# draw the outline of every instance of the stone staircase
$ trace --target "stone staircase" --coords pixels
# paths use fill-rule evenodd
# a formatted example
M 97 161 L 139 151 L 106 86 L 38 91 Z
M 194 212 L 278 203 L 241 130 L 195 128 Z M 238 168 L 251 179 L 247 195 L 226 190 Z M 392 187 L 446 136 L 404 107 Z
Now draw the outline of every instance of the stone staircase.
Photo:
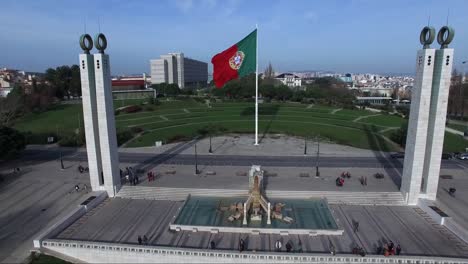
M 270 198 L 281 198 L 285 199 L 288 198 L 293 199 L 316 198 L 326 198 L 329 204 L 359 205 L 386 205 L 397 206 L 406 205 L 402 195 L 400 192 L 363 192 L 329 191 L 295 191 L 273 190 L 266 190 L 266 196 Z
M 359 192 L 325 191 L 295 191 L 273 190 L 266 190 L 266 197 L 272 199 L 280 198 L 285 199 L 293 199 L 326 198 L 329 204 L 362 205 L 381 205 L 396 206 L 405 205 L 405 202 L 400 192 Z M 135 199 L 164 200 L 181 201 L 185 200 L 190 193 L 193 196 L 227 197 L 244 196 L 248 196 L 247 190 L 223 189 L 207 189 L 185 188 L 148 187 L 141 186 L 122 186 L 116 197 Z
M 163 200 L 182 201 L 186 199 L 189 194 L 193 196 L 201 196 L 224 197 L 247 196 L 248 192 L 245 190 L 223 189 L 207 189 L 185 188 L 177 188 L 155 187 L 131 186 L 122 186 L 122 187 L 117 194 L 116 197 L 136 199 Z

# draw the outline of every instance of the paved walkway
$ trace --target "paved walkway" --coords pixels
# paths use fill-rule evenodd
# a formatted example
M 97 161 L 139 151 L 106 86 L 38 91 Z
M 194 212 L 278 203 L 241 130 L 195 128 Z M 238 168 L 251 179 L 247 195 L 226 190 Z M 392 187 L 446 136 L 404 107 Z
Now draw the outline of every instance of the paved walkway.
M 357 122 L 363 119 L 371 117 L 379 116 L 382 114 L 372 114 L 374 115 L 370 115 L 360 116 L 353 120 L 353 122 Z
M 342 108 L 337 108 L 339 109 L 335 109 L 330 112 L 332 114 L 336 114 L 337 112 L 342 110 Z
M 257 146 L 254 145 L 254 135 L 235 135 L 218 136 L 212 138 L 212 149 L 216 155 L 229 155 L 270 156 L 303 156 L 304 152 L 304 138 L 293 137 L 281 135 L 268 135 L 261 139 L 261 143 Z M 376 157 L 375 151 L 321 141 L 320 144 L 320 156 L 365 157 Z M 119 148 L 119 152 L 155 153 L 163 153 L 187 142 L 178 142 L 164 145 L 160 147 Z M 209 137 L 197 140 L 197 148 L 200 153 L 207 153 L 210 145 Z M 316 139 L 312 138 L 307 140 L 307 152 L 311 155 L 317 151 L 318 145 Z M 191 146 L 182 150 L 179 154 L 194 154 L 194 147 Z
M 4 174 L 7 182 L 0 184 L 0 262 L 9 263 L 17 263 L 21 262 L 29 255 L 29 251 L 32 247 L 32 240 L 43 229 L 53 224 L 68 213 L 72 209 L 83 201 L 88 194 L 84 191 L 76 193 L 73 188 L 77 184 L 83 187 L 85 183 L 89 186 L 89 178 L 85 175 L 78 174 L 76 167 L 71 167 L 64 171 L 60 171 L 59 162 L 55 161 L 33 166 L 22 166 L 20 175 L 16 175 L 10 174 L 11 170 L 0 170 L 0 173 Z M 70 163 L 65 162 L 65 166 L 70 167 Z
M 458 130 L 448 127 L 447 128 L 446 126 L 445 131 L 450 132 L 450 133 L 459 135 L 464 136 L 464 133 Z
M 79 220 L 67 230 L 64 231 L 56 237 L 62 239 L 80 240 L 137 244 L 137 237 L 147 235 L 150 245 L 172 246 L 194 248 L 208 248 L 211 241 L 215 242 L 216 248 L 236 250 L 240 238 L 245 239 L 247 251 L 273 251 L 275 241 L 282 240 L 284 245 L 290 240 L 296 249 L 301 241 L 303 252 L 329 252 L 330 242 L 334 244 L 337 253 L 351 253 L 352 248 L 357 245 L 362 246 L 369 253 L 376 253 L 378 247 L 391 240 L 396 244 L 401 244 L 403 255 L 423 255 L 468 257 L 468 248 L 457 240 L 449 239 L 445 229 L 426 220 L 416 213 L 413 207 L 355 206 L 330 206 L 345 231 L 343 236 L 323 236 L 311 237 L 307 235 L 291 235 L 287 236 L 271 235 L 250 235 L 230 233 L 213 234 L 206 232 L 200 232 L 194 233 L 185 231 L 179 232 L 169 231 L 168 226 L 182 204 L 181 202 L 140 200 L 136 200 L 115 198 L 107 201 L 105 206 L 89 215 L 83 217 L 83 221 Z M 359 222 L 359 232 L 353 232 L 353 221 Z

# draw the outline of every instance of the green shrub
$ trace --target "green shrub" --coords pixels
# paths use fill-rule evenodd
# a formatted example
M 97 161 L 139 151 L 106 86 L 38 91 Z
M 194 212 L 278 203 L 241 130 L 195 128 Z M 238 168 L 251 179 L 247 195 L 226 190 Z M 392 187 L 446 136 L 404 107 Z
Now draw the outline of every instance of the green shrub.
M 84 145 L 85 143 L 84 137 L 78 134 L 73 133 L 73 134 L 66 135 L 61 138 L 58 143 L 60 146 L 69 147 L 78 147 Z
M 126 142 L 133 138 L 133 133 L 129 130 L 122 130 L 117 132 L 117 142 L 118 146 L 120 146 Z

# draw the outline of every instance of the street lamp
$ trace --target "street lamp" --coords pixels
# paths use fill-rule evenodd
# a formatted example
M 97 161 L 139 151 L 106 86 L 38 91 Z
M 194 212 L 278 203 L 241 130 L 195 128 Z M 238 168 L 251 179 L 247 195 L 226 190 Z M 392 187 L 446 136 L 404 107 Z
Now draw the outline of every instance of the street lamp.
M 305 136 L 304 141 L 304 154 L 306 157 L 307 153 L 307 139 Z
M 198 175 L 199 173 L 198 167 L 197 154 L 197 145 L 196 142 L 194 146 L 195 152 L 195 175 Z
M 212 150 L 212 136 L 210 132 L 209 139 L 210 146 L 209 149 L 209 153 L 212 154 L 213 153 Z
M 209 145 L 210 143 L 209 149 L 209 153 L 211 154 L 213 153 L 212 148 L 212 126 L 210 125 L 208 133 L 209 133 Z
M 320 177 L 319 166 L 319 157 L 320 143 L 319 138 L 320 134 L 317 138 L 317 150 L 316 165 L 316 177 Z
M 59 157 L 61 165 L 61 170 L 62 170 L 66 169 L 64 167 L 63 160 L 62 151 L 60 147 L 61 146 L 57 146 L 59 147 Z M 58 144 L 59 135 L 58 131 L 58 127 L 56 124 L 56 132 L 57 138 L 57 142 Z

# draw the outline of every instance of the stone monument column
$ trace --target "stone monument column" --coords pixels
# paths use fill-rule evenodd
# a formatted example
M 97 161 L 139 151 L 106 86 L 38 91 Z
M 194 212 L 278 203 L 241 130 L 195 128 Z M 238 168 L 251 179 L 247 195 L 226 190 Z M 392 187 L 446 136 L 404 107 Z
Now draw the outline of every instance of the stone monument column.
M 79 62 L 81 82 L 84 125 L 86 141 L 86 145 L 91 188 L 95 191 L 100 190 L 103 184 L 101 177 L 99 176 L 102 170 L 101 165 L 101 160 L 97 114 L 96 89 L 95 83 L 94 64 L 93 55 L 89 54 L 93 46 L 92 38 L 87 34 L 85 34 L 80 37 L 80 45 L 84 52 L 85 53 L 79 55 Z
M 96 90 L 98 123 L 99 127 L 99 139 L 101 154 L 102 167 L 104 183 L 104 188 L 110 197 L 114 197 L 121 185 L 120 176 L 118 152 L 116 133 L 111 80 L 109 56 L 103 52 L 107 46 L 107 41 L 104 35 L 101 33 L 96 35 L 94 43 L 99 52 L 98 54 L 94 54 L 94 63 Z
M 420 194 L 422 177 L 423 173 L 424 159 L 426 151 L 426 143 L 429 114 L 429 110 L 431 98 L 431 90 L 434 66 L 435 50 L 430 48 L 430 44 L 434 41 L 435 31 L 433 27 L 425 27 L 422 31 L 420 37 L 421 44 L 423 44 L 423 48 L 417 52 L 416 65 L 416 72 L 415 83 L 412 90 L 411 104 L 407 136 L 402 180 L 400 189 L 408 205 L 416 205 Z
M 443 26 L 439 32 L 437 38 L 441 48 L 435 52 L 434 68 L 433 75 L 432 88 L 427 140 L 426 146 L 427 150 L 425 159 L 423 188 L 421 197 L 432 200 L 436 200 L 437 191 L 439 179 L 441 159 L 443 148 L 448 98 L 451 79 L 454 49 L 447 48 L 454 36 L 454 31 L 451 27 Z

